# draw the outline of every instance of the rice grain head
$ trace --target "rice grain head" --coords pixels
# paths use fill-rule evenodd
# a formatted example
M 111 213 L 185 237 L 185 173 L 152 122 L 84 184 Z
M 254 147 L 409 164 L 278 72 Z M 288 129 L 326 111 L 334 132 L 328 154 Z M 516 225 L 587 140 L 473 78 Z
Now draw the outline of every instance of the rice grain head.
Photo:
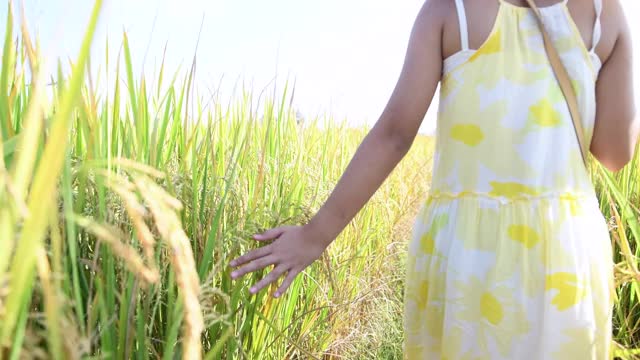
M 110 247 L 113 253 L 124 261 L 124 263 L 131 272 L 146 283 L 158 283 L 160 276 L 157 270 L 148 268 L 145 264 L 143 260 L 133 247 L 123 242 L 124 236 L 119 230 L 111 226 L 103 224 L 99 224 L 91 219 L 75 215 L 74 219 L 77 224 L 84 228 Z
M 155 223 L 161 236 L 167 244 L 170 250 L 170 259 L 176 274 L 176 281 L 183 304 L 183 314 L 184 318 L 183 331 L 183 360 L 200 360 L 202 355 L 201 344 L 201 335 L 204 329 L 204 321 L 199 300 L 200 286 L 194 258 L 189 239 L 183 230 L 179 218 L 175 212 L 176 208 L 172 198 L 161 188 L 146 177 L 140 176 L 134 178 L 134 182 L 138 188 L 153 215 Z
M 136 236 L 139 240 L 143 249 L 145 256 L 150 268 L 157 271 L 154 255 L 155 240 L 151 231 L 145 223 L 144 218 L 147 212 L 145 208 L 138 200 L 138 196 L 133 192 L 128 190 L 123 186 L 118 185 L 117 183 L 112 181 L 109 185 L 112 190 L 119 195 L 122 200 L 123 200 L 124 206 L 131 220 Z

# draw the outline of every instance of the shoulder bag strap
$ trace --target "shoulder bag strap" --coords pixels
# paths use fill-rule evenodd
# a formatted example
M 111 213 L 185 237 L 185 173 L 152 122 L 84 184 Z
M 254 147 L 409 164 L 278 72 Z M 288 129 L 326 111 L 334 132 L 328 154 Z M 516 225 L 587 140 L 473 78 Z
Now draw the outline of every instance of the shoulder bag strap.
M 567 71 L 561 60 L 559 55 L 552 42 L 550 37 L 545 28 L 539 8 L 536 5 L 534 0 L 527 0 L 529 5 L 533 10 L 536 15 L 537 21 L 541 30 L 547 55 L 552 66 L 556 77 L 567 102 L 574 126 L 574 128 L 578 141 L 583 162 L 586 164 L 586 157 L 588 149 L 585 148 L 584 134 L 576 95 Z

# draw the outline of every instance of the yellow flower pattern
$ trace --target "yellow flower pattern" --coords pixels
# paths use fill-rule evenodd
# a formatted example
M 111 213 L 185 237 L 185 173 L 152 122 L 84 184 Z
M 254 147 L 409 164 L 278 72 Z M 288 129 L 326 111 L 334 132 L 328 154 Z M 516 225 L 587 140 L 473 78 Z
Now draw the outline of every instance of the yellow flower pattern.
M 557 295 L 553 297 L 552 304 L 562 311 L 566 310 L 580 302 L 584 296 L 584 285 L 578 282 L 578 275 L 574 273 L 559 272 L 546 276 L 546 290 L 554 289 L 557 290 Z
M 484 136 L 481 128 L 476 125 L 472 124 L 467 125 L 459 124 L 454 126 L 451 130 L 451 138 L 459 141 L 469 146 L 473 147 L 478 145 L 483 140 Z
M 530 111 L 530 117 L 534 123 L 540 126 L 545 127 L 554 127 L 559 126 L 562 122 L 561 116 L 558 111 L 554 109 L 552 103 L 547 99 L 542 99 L 538 104 L 531 106 Z
M 408 250 L 404 299 L 405 319 L 404 359 L 490 360 L 523 359 L 608 359 L 611 352 L 611 331 L 613 268 L 611 242 L 589 175 L 582 163 L 569 111 L 549 63 L 533 13 L 529 9 L 508 4 L 502 0 L 492 32 L 479 50 L 462 51 L 445 60 L 441 82 L 433 176 L 430 193 L 416 217 Z M 595 84 L 600 65 L 586 48 L 564 2 L 541 9 L 553 40 L 567 67 L 577 93 L 586 140 L 592 137 L 595 117 Z
M 529 249 L 530 249 L 540 242 L 540 237 L 536 230 L 526 225 L 511 225 L 508 229 L 509 237 L 516 241 L 520 242 Z

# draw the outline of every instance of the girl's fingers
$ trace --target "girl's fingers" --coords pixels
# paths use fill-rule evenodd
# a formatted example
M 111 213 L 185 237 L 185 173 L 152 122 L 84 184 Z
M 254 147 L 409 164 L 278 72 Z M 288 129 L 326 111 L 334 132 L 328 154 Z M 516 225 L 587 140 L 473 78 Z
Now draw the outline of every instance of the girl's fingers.
M 290 269 L 286 277 L 276 292 L 275 291 L 274 297 L 278 297 L 286 291 L 291 284 L 294 279 L 299 272 L 297 270 L 291 269 Z
M 253 250 L 237 258 L 232 260 L 229 264 L 230 266 L 235 267 L 243 264 L 253 260 L 270 254 L 271 250 L 271 246 L 267 245 Z
M 260 258 L 251 262 L 247 265 L 238 270 L 232 272 L 231 277 L 234 279 L 238 277 L 242 276 L 247 273 L 262 269 L 266 267 L 275 263 L 275 258 L 269 255 Z
M 281 264 L 277 266 L 265 277 L 253 286 L 252 286 L 250 290 L 251 294 L 255 294 L 267 285 L 277 280 L 283 273 L 287 271 L 286 266 Z
M 254 235 L 254 239 L 259 240 L 259 241 L 272 239 L 279 237 L 286 229 L 285 225 L 284 226 L 278 227 L 267 230 L 264 232 L 260 234 L 256 234 Z

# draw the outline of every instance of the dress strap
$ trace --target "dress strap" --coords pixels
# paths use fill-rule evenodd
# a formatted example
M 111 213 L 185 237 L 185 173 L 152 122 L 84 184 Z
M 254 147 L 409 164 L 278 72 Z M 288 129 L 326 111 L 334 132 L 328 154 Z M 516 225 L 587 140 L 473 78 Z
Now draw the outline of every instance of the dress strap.
M 593 34 L 592 47 L 590 51 L 594 52 L 601 38 L 602 32 L 601 20 L 601 16 L 603 5 L 602 0 L 594 0 L 594 4 L 596 13 L 596 17 Z
M 461 44 L 462 50 L 469 50 L 468 29 L 467 20 L 463 0 L 455 0 L 455 4 L 457 9 L 458 16 L 460 28 Z

